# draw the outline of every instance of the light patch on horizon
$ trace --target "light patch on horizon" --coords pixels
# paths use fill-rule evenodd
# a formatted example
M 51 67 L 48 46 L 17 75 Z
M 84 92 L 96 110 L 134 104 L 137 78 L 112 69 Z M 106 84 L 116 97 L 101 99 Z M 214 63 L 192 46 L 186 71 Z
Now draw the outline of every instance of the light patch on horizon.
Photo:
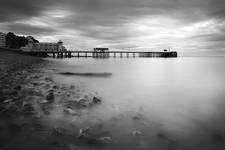
M 128 32 L 132 33 L 132 31 L 135 31 L 131 35 L 129 39 L 132 43 L 132 41 L 138 45 L 137 49 L 151 49 L 156 50 L 154 49 L 172 48 L 180 50 L 183 49 L 192 50 L 195 45 L 197 49 L 198 48 L 199 48 L 201 44 L 205 43 L 204 44 L 203 46 L 208 46 L 207 42 L 206 44 L 204 40 L 205 39 L 196 39 L 192 37 L 197 37 L 203 34 L 216 34 L 221 30 L 217 29 L 224 26 L 224 23 L 219 23 L 215 20 L 208 20 L 191 24 L 189 24 L 185 26 L 180 22 L 177 20 L 159 17 L 155 17 L 148 19 L 144 18 L 137 21 L 133 23 L 128 24 L 127 27 L 128 28 Z
M 47 17 L 58 19 L 62 18 L 66 19 L 64 18 L 70 18 L 68 17 L 73 15 L 74 18 L 75 13 L 68 10 L 58 8 L 54 8 L 54 9 L 51 10 L 51 9 L 47 11 L 46 11 L 42 14 Z

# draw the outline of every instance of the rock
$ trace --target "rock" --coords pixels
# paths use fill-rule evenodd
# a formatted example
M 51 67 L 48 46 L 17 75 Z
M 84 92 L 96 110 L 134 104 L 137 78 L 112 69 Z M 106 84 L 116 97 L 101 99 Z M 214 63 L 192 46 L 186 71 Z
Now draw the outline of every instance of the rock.
M 23 88 L 21 86 L 17 86 L 13 88 L 16 90 L 21 90 Z
M 52 82 L 52 79 L 50 77 L 46 77 L 45 80 L 45 81 Z
M 34 110 L 33 106 L 30 105 L 32 104 L 25 104 L 23 108 L 23 111 L 26 112 L 33 112 Z
M 142 120 L 141 119 L 139 116 L 135 115 L 136 116 L 132 116 L 132 119 L 136 121 Z
M 51 88 L 55 89 L 59 89 L 59 86 L 55 85 Z
M 112 142 L 112 138 L 110 137 L 101 137 L 97 139 L 98 141 L 104 144 L 107 143 Z
M 41 108 L 45 115 L 49 115 L 50 113 L 50 112 L 48 108 L 49 107 L 46 107 L 45 105 L 41 107 Z
M 139 143 L 140 145 L 140 149 L 150 149 L 150 147 L 149 142 L 141 140 Z
M 71 150 L 80 150 L 79 147 L 73 144 L 69 144 L 68 149 Z
M 161 132 L 160 131 L 157 135 L 158 138 L 164 140 L 168 139 L 167 138 L 166 134 Z
M 66 129 L 65 129 L 61 127 L 54 127 L 53 130 L 53 134 L 60 135 L 66 134 Z
M 99 103 L 101 103 L 101 99 L 98 98 L 94 96 L 92 102 L 96 104 Z
M 22 101 L 22 106 L 25 107 L 23 106 L 28 105 L 30 104 L 26 101 Z
M 15 90 L 14 90 L 10 92 L 10 95 L 18 95 L 18 92 Z
M 49 102 L 49 101 L 43 99 L 38 101 L 40 104 L 45 104 Z
M 34 86 L 38 86 L 39 84 L 35 82 L 33 84 Z
M 5 95 L 7 95 L 11 93 L 11 89 L 2 89 L 2 93 Z
M 80 128 L 79 133 L 78 138 L 87 137 L 89 136 L 89 133 L 88 132 L 90 131 L 90 127 L 85 127 L 87 128 L 81 129 Z
M 37 131 L 43 131 L 44 130 L 44 126 L 42 124 L 38 123 L 37 122 L 34 126 L 34 130 Z
M 55 93 L 51 92 L 46 96 L 46 100 L 50 103 L 53 103 L 55 99 L 54 94 Z
M 88 128 L 80 129 L 79 133 L 78 138 L 87 145 L 98 147 L 101 147 L 108 143 L 112 141 L 112 138 L 108 136 L 106 135 L 108 135 L 108 131 L 106 132 L 100 132 L 97 128 L 97 130 L 92 128 L 86 127 Z
M 64 111 L 65 113 L 70 115 L 75 116 L 80 115 L 78 113 L 70 108 L 65 108 Z
M 8 103 L 13 101 L 13 99 L 7 99 L 2 102 L 4 103 Z
M 70 89 L 75 89 L 75 87 L 76 86 L 72 85 L 71 84 Z
M 78 105 L 84 107 L 88 107 L 90 105 L 89 100 L 85 99 L 82 99 L 78 101 Z
M 37 114 L 32 118 L 36 119 L 39 119 L 43 117 L 41 116 L 43 115 Z
M 136 130 L 132 132 L 133 137 L 134 136 L 138 136 L 142 134 L 142 132 L 137 130 Z
M 48 89 L 51 87 L 49 84 L 46 84 L 42 87 L 47 90 Z

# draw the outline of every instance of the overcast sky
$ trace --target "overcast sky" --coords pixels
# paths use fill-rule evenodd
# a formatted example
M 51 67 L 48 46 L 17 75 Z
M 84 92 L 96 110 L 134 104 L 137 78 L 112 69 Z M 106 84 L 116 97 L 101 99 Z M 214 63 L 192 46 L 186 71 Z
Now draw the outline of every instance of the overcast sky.
M 152 49 L 171 48 L 180 51 L 198 51 L 221 52 L 225 51 L 225 0 L 0 0 L 0 31 L 5 32 L 11 31 L 23 35 L 31 35 L 42 41 L 52 41 L 63 40 L 65 45 L 70 49 L 74 49 L 78 48 L 89 49 L 95 47 L 106 47 L 118 49 Z

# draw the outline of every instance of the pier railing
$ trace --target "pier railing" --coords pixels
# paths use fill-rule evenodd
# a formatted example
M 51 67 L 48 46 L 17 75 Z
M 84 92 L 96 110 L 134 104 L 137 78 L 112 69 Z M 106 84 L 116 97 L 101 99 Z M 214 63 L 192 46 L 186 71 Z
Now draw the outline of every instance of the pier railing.
M 49 56 L 59 58 L 63 58 L 80 57 L 84 57 L 101 58 L 118 57 L 156 57 L 177 57 L 177 52 L 175 51 L 154 52 L 128 51 L 107 51 L 103 52 L 89 51 L 26 51 L 28 52 L 23 52 L 31 55 L 42 56 Z

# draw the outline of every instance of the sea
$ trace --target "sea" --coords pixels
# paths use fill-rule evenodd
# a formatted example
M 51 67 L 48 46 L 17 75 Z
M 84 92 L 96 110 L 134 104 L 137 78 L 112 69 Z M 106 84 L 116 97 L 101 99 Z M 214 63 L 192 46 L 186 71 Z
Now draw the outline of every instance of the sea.
M 48 64 L 48 69 L 52 70 L 53 80 L 61 84 L 70 85 L 76 85 L 87 90 L 98 94 L 102 98 L 102 103 L 84 113 L 79 122 L 85 127 L 100 124 L 108 131 L 111 142 L 103 149 L 115 150 L 116 149 L 130 149 L 165 150 L 169 149 L 186 150 L 225 150 L 225 57 L 214 57 L 189 57 L 167 58 L 113 58 L 105 59 L 83 58 L 77 58 L 59 59 L 47 58 Z M 99 149 L 93 147 L 90 149 Z

